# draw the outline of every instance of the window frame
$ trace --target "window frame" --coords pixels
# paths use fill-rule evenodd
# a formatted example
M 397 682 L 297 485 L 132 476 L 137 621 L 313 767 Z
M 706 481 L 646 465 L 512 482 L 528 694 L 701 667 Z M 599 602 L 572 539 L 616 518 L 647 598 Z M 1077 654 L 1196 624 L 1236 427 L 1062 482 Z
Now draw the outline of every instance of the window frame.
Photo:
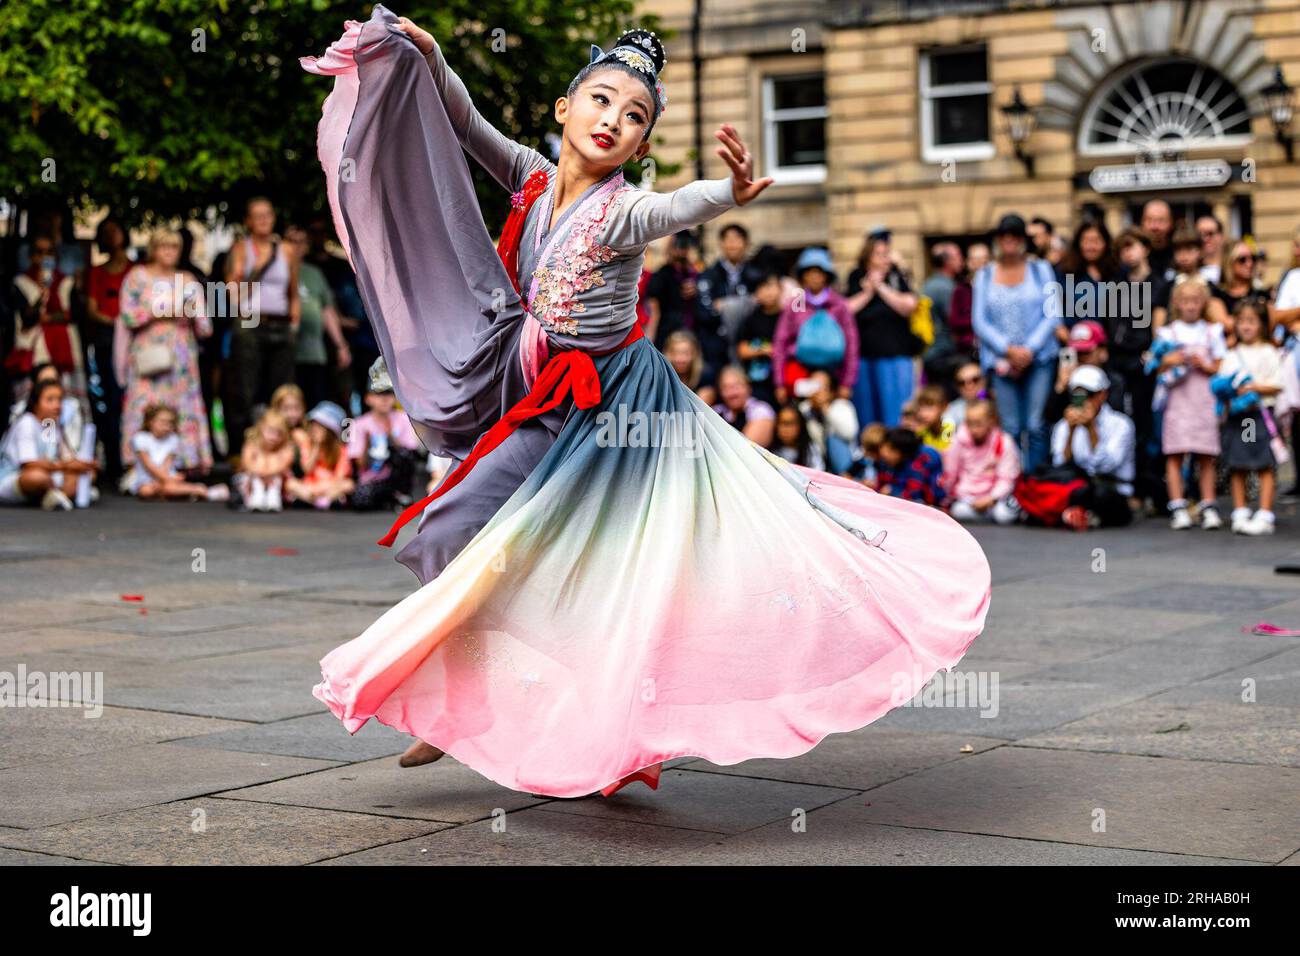
M 991 137 L 995 131 L 992 114 L 995 88 L 991 79 L 975 83 L 946 84 L 936 88 L 930 84 L 932 56 L 982 51 L 985 57 L 987 77 L 988 55 L 987 43 L 927 48 L 920 51 L 918 67 L 918 101 L 921 131 L 921 153 L 923 161 L 936 164 L 948 160 L 965 161 L 990 159 L 996 156 L 996 144 L 991 140 L 945 145 L 935 144 L 933 105 L 935 100 L 961 96 L 984 95 L 988 97 L 989 121 L 988 128 Z M 935 94 L 936 89 L 943 91 Z
M 825 182 L 827 175 L 827 163 L 792 166 L 778 166 L 777 127 L 780 122 L 809 119 L 821 119 L 826 126 L 830 113 L 825 92 L 825 72 L 800 72 L 764 74 L 761 78 L 761 97 L 764 175 L 771 177 L 776 185 L 815 183 Z M 823 92 L 823 105 L 819 107 L 801 107 L 778 110 L 774 107 L 776 82 L 793 80 L 821 80 Z

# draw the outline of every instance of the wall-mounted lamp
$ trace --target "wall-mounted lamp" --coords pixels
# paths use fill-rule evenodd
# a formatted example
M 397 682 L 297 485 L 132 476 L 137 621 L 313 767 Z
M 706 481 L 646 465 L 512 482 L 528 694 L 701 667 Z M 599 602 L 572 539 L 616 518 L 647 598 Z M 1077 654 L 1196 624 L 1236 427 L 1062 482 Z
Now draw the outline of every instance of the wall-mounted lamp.
M 1011 103 L 998 107 L 1005 118 L 1007 133 L 1013 145 L 1016 156 L 1025 167 L 1028 176 L 1032 178 L 1035 174 L 1034 157 L 1025 151 L 1025 145 L 1034 132 L 1036 125 L 1035 111 L 1024 102 L 1019 87 L 1015 87 Z
M 1274 128 L 1277 141 L 1284 147 L 1288 162 L 1294 162 L 1294 149 L 1293 138 L 1289 132 L 1294 113 L 1294 88 L 1286 82 L 1280 65 L 1276 67 L 1273 82 L 1266 86 L 1260 91 L 1265 100 Z

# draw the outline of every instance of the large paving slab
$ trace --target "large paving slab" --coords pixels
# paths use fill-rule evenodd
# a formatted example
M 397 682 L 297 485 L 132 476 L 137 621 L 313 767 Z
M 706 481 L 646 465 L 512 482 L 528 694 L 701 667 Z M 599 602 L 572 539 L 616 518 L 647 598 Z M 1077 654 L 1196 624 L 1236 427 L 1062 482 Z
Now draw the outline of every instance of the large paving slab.
M 568 813 L 598 818 L 722 833 L 740 832 L 841 800 L 854 795 L 854 790 L 690 770 L 689 764 L 679 769 L 664 769 L 656 792 L 638 781 L 607 798 L 599 795 L 569 800 L 556 800 L 538 807 L 543 812 Z
M 962 747 L 970 747 L 973 754 L 1001 745 L 1004 741 L 978 737 L 891 730 L 874 725 L 849 733 L 828 735 L 809 753 L 788 759 L 755 759 L 728 766 L 715 765 L 700 758 L 692 758 L 676 765 L 692 770 L 855 790 L 865 790 L 929 767 L 965 758 Z
M 348 734 L 339 720 L 331 713 L 324 711 L 318 714 L 267 723 L 235 725 L 234 729 L 216 732 L 204 732 L 200 735 L 176 740 L 178 744 L 200 748 L 286 755 L 351 763 L 403 752 L 410 744 L 411 738 L 374 720 L 370 721 L 355 734 Z
M 153 865 L 284 865 L 309 863 L 433 832 L 440 824 L 361 814 L 240 803 L 235 800 L 186 800 L 117 813 L 104 817 L 26 832 L 18 836 L 0 834 L 0 842 L 17 847 L 33 846 L 68 857 L 114 864 Z
M 534 807 L 442 831 L 433 835 L 382 846 L 327 861 L 325 865 L 630 865 L 652 864 L 675 853 L 682 853 L 716 839 L 720 835 L 704 831 L 652 825 L 570 813 L 546 813 Z
M 0 769 L 27 763 L 128 748 L 136 745 L 231 730 L 245 726 L 239 722 L 125 708 L 104 707 L 97 710 L 78 707 L 24 707 L 6 709 L 0 722 Z
M 273 721 L 321 712 L 322 706 L 311 694 L 311 688 L 320 678 L 319 660 L 340 643 L 336 638 L 313 640 L 290 646 L 171 661 L 147 662 L 98 654 L 98 648 L 28 656 L 28 671 L 102 671 L 104 699 L 108 705 L 248 721 Z
M 870 822 L 1082 844 L 1278 863 L 1300 848 L 1300 769 L 1064 751 L 1008 746 L 921 772 L 870 791 L 862 800 L 871 806 Z M 1104 821 L 1104 833 L 1093 829 Z
M 1114 866 L 1263 865 L 1247 861 L 1081 845 L 1064 842 L 1013 838 L 983 834 L 882 825 L 870 822 L 871 809 L 864 798 L 847 800 L 811 812 L 797 829 L 790 820 L 777 822 L 689 850 L 667 854 L 657 862 L 687 865 L 940 865 L 951 866 L 992 865 Z
M 547 799 L 511 790 L 486 779 L 448 756 L 423 767 L 401 768 L 392 757 L 358 763 L 305 777 L 222 792 L 219 796 L 236 799 L 456 823 L 464 823 L 539 804 Z
M 239 752 L 203 751 L 164 742 L 40 762 L 0 770 L 0 792 L 5 795 L 0 805 L 0 825 L 18 828 L 33 828 L 104 815 L 119 810 L 136 808 L 292 776 L 336 766 L 335 762 Z

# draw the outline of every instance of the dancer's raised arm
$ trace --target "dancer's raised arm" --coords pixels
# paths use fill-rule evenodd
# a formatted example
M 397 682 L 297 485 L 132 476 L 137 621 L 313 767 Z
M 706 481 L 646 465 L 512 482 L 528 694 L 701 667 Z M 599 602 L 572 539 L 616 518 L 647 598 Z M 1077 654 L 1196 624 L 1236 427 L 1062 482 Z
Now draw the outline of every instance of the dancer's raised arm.
M 731 177 L 695 181 L 669 193 L 656 193 L 644 190 L 631 192 L 625 201 L 620 214 L 610 226 L 605 238 L 606 243 L 615 250 L 637 247 L 715 218 L 730 208 L 749 203 L 774 181 L 769 176 L 754 182 L 752 158 L 732 126 L 724 123 L 715 134 L 722 144 L 717 151 L 732 170 Z
M 528 175 L 537 169 L 554 166 L 547 159 L 535 150 L 510 139 L 498 131 L 475 107 L 464 83 L 447 63 L 439 45 L 431 34 L 402 17 L 396 24 L 415 44 L 428 63 L 433 78 L 458 138 L 465 150 L 504 188 L 513 192 L 521 188 Z

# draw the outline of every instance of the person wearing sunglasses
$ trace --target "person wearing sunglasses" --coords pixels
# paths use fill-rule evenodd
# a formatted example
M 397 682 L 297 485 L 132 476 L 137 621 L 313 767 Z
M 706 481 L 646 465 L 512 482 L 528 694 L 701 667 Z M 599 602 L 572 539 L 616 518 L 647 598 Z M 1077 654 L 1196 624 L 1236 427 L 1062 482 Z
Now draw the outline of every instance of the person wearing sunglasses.
M 1222 276 L 1222 261 L 1224 238 L 1222 223 L 1213 215 L 1205 215 L 1196 219 L 1195 226 L 1202 243 L 1203 264 L 1199 272 L 1209 283 L 1218 283 Z
M 1231 335 L 1231 316 L 1242 301 L 1249 298 L 1261 298 L 1267 302 L 1271 297 L 1271 290 L 1256 284 L 1256 269 L 1259 257 L 1254 245 L 1242 238 L 1228 244 L 1222 267 L 1222 279 L 1212 287 L 1212 295 L 1223 307 L 1223 314 L 1214 316 L 1225 325 L 1225 331 Z
M 971 361 L 958 367 L 953 381 L 957 391 L 957 398 L 948 404 L 943 413 L 943 420 L 951 423 L 955 430 L 965 422 L 966 409 L 973 402 L 988 397 L 987 388 L 987 381 L 978 362 Z

